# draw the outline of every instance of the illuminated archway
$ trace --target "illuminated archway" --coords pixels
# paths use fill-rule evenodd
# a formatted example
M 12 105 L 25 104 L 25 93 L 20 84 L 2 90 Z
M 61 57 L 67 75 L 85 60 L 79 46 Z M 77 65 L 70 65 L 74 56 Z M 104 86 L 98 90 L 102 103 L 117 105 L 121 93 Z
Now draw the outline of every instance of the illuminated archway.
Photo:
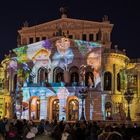
M 79 120 L 79 101 L 77 97 L 75 96 L 70 96 L 67 98 L 66 113 L 66 119 L 70 121 L 75 121 Z
M 73 99 L 69 101 L 69 105 L 68 110 L 69 108 L 68 113 L 68 120 L 73 121 L 78 120 L 79 116 L 79 102 L 75 99 Z
M 36 96 L 35 96 L 31 98 L 29 102 L 29 118 L 35 120 L 39 120 L 40 118 L 40 99 Z
M 54 101 L 53 99 L 52 106 L 52 119 L 54 120 L 56 120 L 54 119 L 59 120 L 59 99 L 55 99 Z
M 106 102 L 105 105 L 105 115 L 107 120 L 111 120 L 112 118 L 112 104 L 110 102 Z

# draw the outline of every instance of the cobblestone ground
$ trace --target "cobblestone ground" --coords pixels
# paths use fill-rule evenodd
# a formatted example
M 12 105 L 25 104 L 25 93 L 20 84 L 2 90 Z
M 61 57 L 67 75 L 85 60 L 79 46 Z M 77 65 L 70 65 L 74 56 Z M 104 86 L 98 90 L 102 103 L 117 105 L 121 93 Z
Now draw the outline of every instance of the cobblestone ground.
M 54 139 L 48 136 L 42 135 L 40 136 L 36 136 L 35 140 L 54 140 Z

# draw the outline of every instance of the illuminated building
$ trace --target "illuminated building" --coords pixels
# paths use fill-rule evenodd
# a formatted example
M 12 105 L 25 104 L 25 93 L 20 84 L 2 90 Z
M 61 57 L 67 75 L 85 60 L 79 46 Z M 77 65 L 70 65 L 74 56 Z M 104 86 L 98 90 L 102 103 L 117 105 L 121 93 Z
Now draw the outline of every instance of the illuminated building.
M 138 90 L 140 86 L 140 80 L 139 63 L 134 63 L 131 59 L 126 56 L 125 51 L 119 51 L 116 46 L 115 49 L 111 49 L 111 45 L 110 36 L 113 26 L 108 20 L 107 16 L 104 17 L 102 22 L 97 22 L 82 20 L 68 18 L 63 14 L 61 19 L 52 21 L 42 24 L 29 27 L 27 23 L 25 23 L 23 28 L 18 31 L 21 39 L 18 39 L 18 48 L 13 49 L 13 52 L 9 53 L 1 63 L 0 88 L 0 115 L 3 117 L 14 117 L 15 115 L 20 118 L 33 119 L 37 120 L 39 119 L 47 119 L 52 120 L 54 119 L 61 120 L 63 116 L 66 120 L 78 120 L 81 115 L 81 100 L 78 95 L 82 87 L 87 88 L 88 94 L 84 104 L 86 120 L 125 120 L 125 114 L 127 110 L 127 102 L 124 97 L 124 94 L 129 87 L 135 93 L 131 108 L 131 116 L 133 120 L 139 120 L 140 111 L 138 107 L 136 107 L 139 103 L 140 90 Z

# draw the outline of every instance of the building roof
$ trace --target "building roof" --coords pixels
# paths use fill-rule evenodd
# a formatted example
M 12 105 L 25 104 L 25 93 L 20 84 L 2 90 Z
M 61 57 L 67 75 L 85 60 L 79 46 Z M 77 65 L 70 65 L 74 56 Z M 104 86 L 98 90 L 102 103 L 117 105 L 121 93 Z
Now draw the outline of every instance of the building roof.
M 96 22 L 96 21 L 81 20 L 79 19 L 65 18 L 61 18 L 59 19 L 58 19 L 51 21 L 36 25 L 32 26 L 28 27 L 30 26 L 25 26 L 21 28 L 23 29 L 21 29 L 17 32 L 22 33 L 27 32 L 31 30 L 31 31 L 36 29 L 39 30 L 43 29 L 49 31 L 47 30 L 52 30 L 60 27 L 64 29 L 71 29 L 76 28 L 76 27 L 80 29 L 81 28 L 94 28 L 96 27 L 103 28 L 103 27 L 112 29 L 113 25 L 112 23 L 111 25 L 109 21 Z

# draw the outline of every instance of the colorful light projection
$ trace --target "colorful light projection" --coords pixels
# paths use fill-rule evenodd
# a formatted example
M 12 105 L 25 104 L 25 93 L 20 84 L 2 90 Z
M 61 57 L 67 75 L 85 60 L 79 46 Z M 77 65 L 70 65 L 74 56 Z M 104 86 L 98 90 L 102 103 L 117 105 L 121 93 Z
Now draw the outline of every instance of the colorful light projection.
M 38 97 L 36 98 L 40 99 L 41 103 L 43 103 L 42 101 L 42 97 L 46 98 L 44 97 L 56 96 L 56 93 L 52 90 L 48 89 L 50 88 L 44 87 L 26 87 L 26 86 L 22 88 L 22 93 L 23 91 L 22 95 L 23 95 L 22 105 L 23 109 L 22 114 L 22 118 L 29 119 L 29 107 L 30 101 L 32 98 L 33 97 Z M 39 109 L 41 110 L 39 111 L 43 110 L 46 110 L 46 105 L 40 104 L 40 107 L 43 107 Z M 40 112 L 40 116 L 41 114 L 42 116 L 42 112 Z M 32 115 L 31 115 L 32 117 L 34 116 Z
M 68 64 L 72 63 L 74 55 L 72 49 L 69 47 L 71 47 L 70 40 L 67 38 L 62 38 L 58 40 L 57 40 L 55 44 L 55 45 L 57 49 L 57 53 L 56 51 L 52 58 L 52 62 L 55 67 L 58 66 L 60 66 L 62 68 L 66 68 Z
M 69 95 L 70 95 L 68 90 L 66 90 L 68 89 L 64 87 L 60 87 L 59 89 L 58 87 L 57 96 L 59 100 L 59 120 L 62 120 L 62 118 L 66 119 L 66 100 Z
M 101 90 L 101 48 L 93 48 L 92 51 L 89 52 L 87 56 L 87 64 L 89 67 L 90 65 L 93 70 L 94 80 L 94 88 L 98 90 Z M 89 79 L 91 83 L 90 76 L 89 78 Z
M 13 49 L 13 50 L 16 54 L 17 55 L 17 59 L 18 63 L 27 62 L 28 58 L 27 57 L 27 50 L 28 46 L 24 46 L 22 47 L 21 47 Z
M 53 69 L 58 66 L 62 68 L 63 70 L 67 70 L 68 65 L 74 62 L 75 59 L 83 57 L 82 58 L 86 60 L 83 62 L 87 62 L 84 65 L 89 66 L 91 67 L 93 71 L 92 72 L 94 76 L 94 82 L 93 80 L 94 88 L 101 91 L 101 74 L 100 76 L 101 70 L 101 45 L 97 43 L 92 42 L 88 42 L 80 40 L 71 40 L 67 38 L 63 37 L 53 42 L 53 43 L 49 40 L 42 41 L 17 48 L 13 50 L 16 54 L 17 65 L 11 63 L 11 66 L 17 67 L 18 77 L 24 77 L 22 80 L 24 85 L 24 83 L 29 78 L 29 76 L 33 74 L 35 80 L 33 80 L 34 87 L 25 87 L 27 88 L 26 90 L 24 86 L 23 88 L 23 101 L 24 103 L 28 103 L 30 98 L 33 96 L 45 96 L 47 97 L 51 95 L 55 96 L 57 95 L 61 98 L 63 94 L 64 93 L 59 91 L 66 89 L 65 84 L 58 84 L 49 83 L 50 87 L 49 91 L 48 88 L 42 89 L 43 87 L 35 86 L 35 83 L 37 86 L 37 80 L 38 72 L 39 68 L 45 68 L 51 71 L 48 72 L 52 72 Z M 61 100 L 59 104 L 63 104 L 61 107 L 60 111 L 61 111 L 60 115 L 60 119 L 65 116 L 64 110 L 65 106 L 65 100 Z M 68 95 L 62 97 L 67 97 L 76 93 L 75 91 L 67 89 L 66 93 L 68 93 Z M 78 54 L 75 58 L 74 54 L 75 56 L 74 48 L 78 48 Z M 48 73 L 48 81 L 53 81 L 49 78 L 52 78 Z M 89 79 L 90 83 L 92 82 L 90 76 Z M 82 63 L 78 65 L 83 65 L 83 64 L 81 60 L 81 62 Z M 25 110 L 28 110 L 27 106 Z
M 17 62 L 16 58 L 12 58 L 9 63 L 9 64 L 8 68 L 11 68 L 15 70 L 17 69 Z
M 84 56 L 91 51 L 92 51 L 92 49 L 96 48 L 100 48 L 101 46 L 101 44 L 93 42 L 91 42 L 80 40 L 74 40 L 75 44 L 76 43 L 81 54 Z

